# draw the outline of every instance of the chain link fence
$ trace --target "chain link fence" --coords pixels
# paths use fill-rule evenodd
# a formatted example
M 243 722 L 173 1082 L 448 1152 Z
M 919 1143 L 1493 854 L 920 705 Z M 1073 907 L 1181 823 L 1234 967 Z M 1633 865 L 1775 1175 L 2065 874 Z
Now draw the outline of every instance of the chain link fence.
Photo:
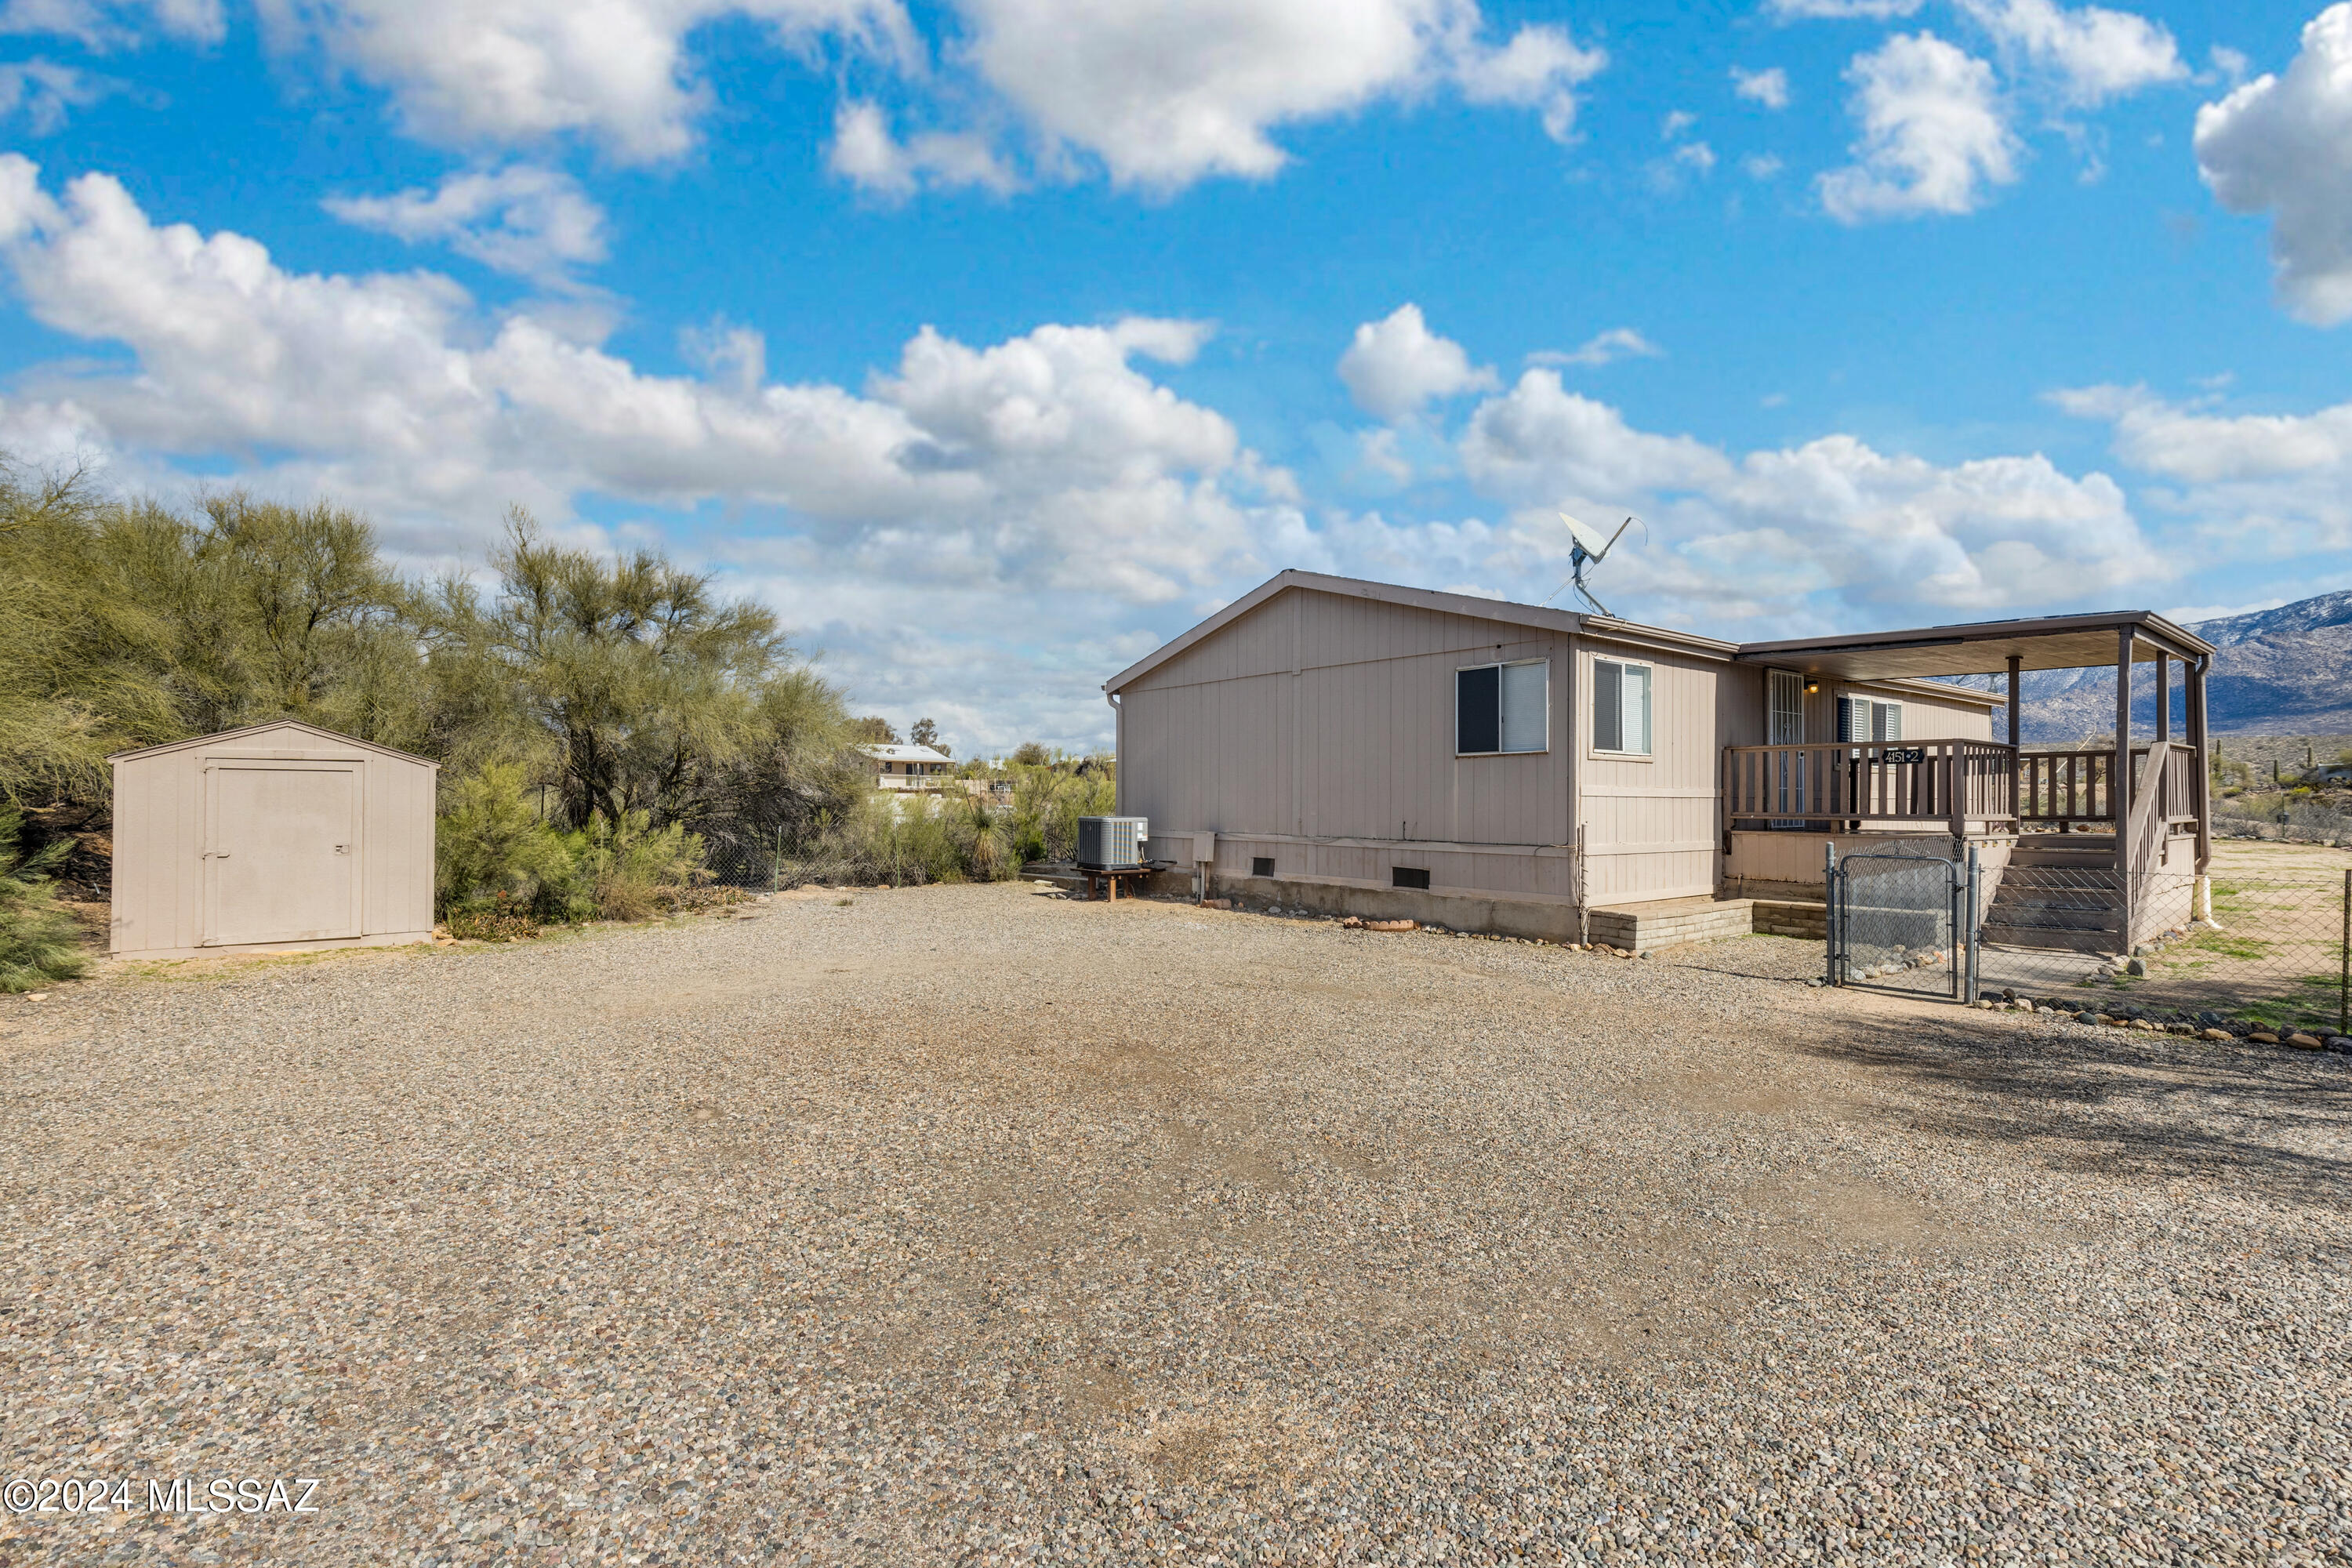
M 1965 983 L 1957 960 L 1964 950 L 1955 934 L 1966 919 L 1962 908 L 1965 876 L 1958 862 L 1918 847 L 1900 846 L 1883 853 L 1853 854 L 1839 859 L 1831 878 L 1829 961 L 1831 984 L 1865 985 L 1918 994 L 1959 998 Z
M 2184 856 L 2134 876 L 2127 907 L 2114 869 L 2046 865 L 2012 866 L 2005 872 L 1983 931 L 1979 970 L 1984 995 L 2032 999 L 2059 1008 L 2174 1026 L 2328 1038 L 2352 1037 L 2352 963 L 2347 963 L 2347 940 L 2352 936 L 2352 853 L 2333 846 L 2253 839 L 2216 839 L 2209 876 L 2202 881 Z M 2137 941 L 2127 941 L 2123 922 L 2126 906 Z
M 2352 1037 L 2352 852 L 2331 845 L 2217 837 L 2208 877 L 2200 879 L 2186 848 L 2135 875 L 2126 889 L 2107 851 L 2067 848 L 2063 834 L 2021 839 L 2011 864 L 1986 877 L 1989 887 L 1975 959 L 1979 995 L 2189 1032 L 2211 1029 L 2327 1041 Z
M 760 837 L 715 835 L 706 844 L 704 867 L 714 884 L 758 892 L 778 892 L 815 886 L 922 886 L 935 883 L 1002 880 L 1018 874 L 1019 836 L 1014 812 L 1009 805 L 965 795 L 929 795 L 908 794 L 902 797 L 884 797 L 841 819 L 821 818 Z M 1040 816 L 1036 831 L 1049 852 L 1059 839 L 1065 857 L 1075 848 L 1075 815 L 1047 812 Z

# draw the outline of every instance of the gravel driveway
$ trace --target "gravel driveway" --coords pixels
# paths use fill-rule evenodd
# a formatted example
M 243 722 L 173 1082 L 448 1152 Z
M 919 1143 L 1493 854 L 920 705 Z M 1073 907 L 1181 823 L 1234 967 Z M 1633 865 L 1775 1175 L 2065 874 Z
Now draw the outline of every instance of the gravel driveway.
M 117 975 L 0 1009 L 5 1136 L 0 1158 L 0 1468 L 9 1477 L 190 1478 L 322 1478 L 309 1511 L 0 1516 L 0 1563 L 509 1563 L 1652 1561 L 2345 1563 L 2352 1537 L 2350 1064 L 1805 989 L 1763 963 L 1638 963 L 1518 943 L 1346 932 L 1329 924 L 1143 902 L 1080 905 L 1016 885 L 779 898 L 761 915 L 514 944 Z

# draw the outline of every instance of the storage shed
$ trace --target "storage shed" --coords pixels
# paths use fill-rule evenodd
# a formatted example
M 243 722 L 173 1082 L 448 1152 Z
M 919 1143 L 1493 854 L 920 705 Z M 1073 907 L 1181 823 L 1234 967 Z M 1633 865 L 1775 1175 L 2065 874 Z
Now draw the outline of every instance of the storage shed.
M 114 805 L 111 951 L 120 957 L 165 958 L 251 950 L 289 951 L 428 942 L 433 929 L 436 763 L 291 721 L 280 721 L 112 756 Z

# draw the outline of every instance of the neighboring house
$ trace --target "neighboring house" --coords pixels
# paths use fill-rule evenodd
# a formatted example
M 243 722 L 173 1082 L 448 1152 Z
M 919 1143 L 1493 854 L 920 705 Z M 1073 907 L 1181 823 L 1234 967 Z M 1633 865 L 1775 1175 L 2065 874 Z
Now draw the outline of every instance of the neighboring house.
M 952 771 L 956 763 L 949 757 L 926 745 L 864 743 L 858 747 L 875 765 L 877 786 L 884 789 L 936 789 L 938 780 Z
M 1149 818 L 1155 853 L 1190 864 L 1205 849 L 1216 880 L 1307 907 L 1381 909 L 1456 925 L 1562 937 L 1579 930 L 1581 913 L 1696 899 L 1821 897 L 1824 846 L 1885 834 L 1956 836 L 2005 854 L 2026 826 L 2113 830 L 2113 752 L 2025 752 L 2014 743 L 2016 708 L 2007 693 L 1938 679 L 2116 662 L 2182 660 L 2190 689 L 2190 742 L 2201 745 L 2204 643 L 2144 611 L 1748 646 L 1603 616 L 1286 571 L 1105 683 L 1118 715 L 1119 812 Z M 2205 806 L 2195 752 L 2165 737 L 2160 836 L 2198 832 Z M 1995 741 L 1990 718 L 2005 705 L 2011 741 Z M 2069 851 L 2101 853 L 2097 838 L 2084 836 Z

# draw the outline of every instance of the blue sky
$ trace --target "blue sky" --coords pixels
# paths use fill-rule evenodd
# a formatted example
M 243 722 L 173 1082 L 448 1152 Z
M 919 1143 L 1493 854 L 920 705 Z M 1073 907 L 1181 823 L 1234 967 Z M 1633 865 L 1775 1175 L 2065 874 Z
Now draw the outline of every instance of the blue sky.
M 24 462 L 95 461 L 109 484 L 179 501 L 207 483 L 362 508 L 412 570 L 478 569 L 510 504 L 598 548 L 656 544 L 773 604 L 864 710 L 935 718 L 960 752 L 1104 739 L 1103 678 L 1273 572 L 1290 565 L 1534 600 L 1566 574 L 1561 510 L 1648 527 L 1598 578 L 1620 613 L 1741 638 L 2144 603 L 2189 616 L 2257 606 L 2352 584 L 2352 5 L 2084 6 L 2054 0 L 1769 0 L 1552 6 L 1449 0 L 0 0 L 0 444 Z

